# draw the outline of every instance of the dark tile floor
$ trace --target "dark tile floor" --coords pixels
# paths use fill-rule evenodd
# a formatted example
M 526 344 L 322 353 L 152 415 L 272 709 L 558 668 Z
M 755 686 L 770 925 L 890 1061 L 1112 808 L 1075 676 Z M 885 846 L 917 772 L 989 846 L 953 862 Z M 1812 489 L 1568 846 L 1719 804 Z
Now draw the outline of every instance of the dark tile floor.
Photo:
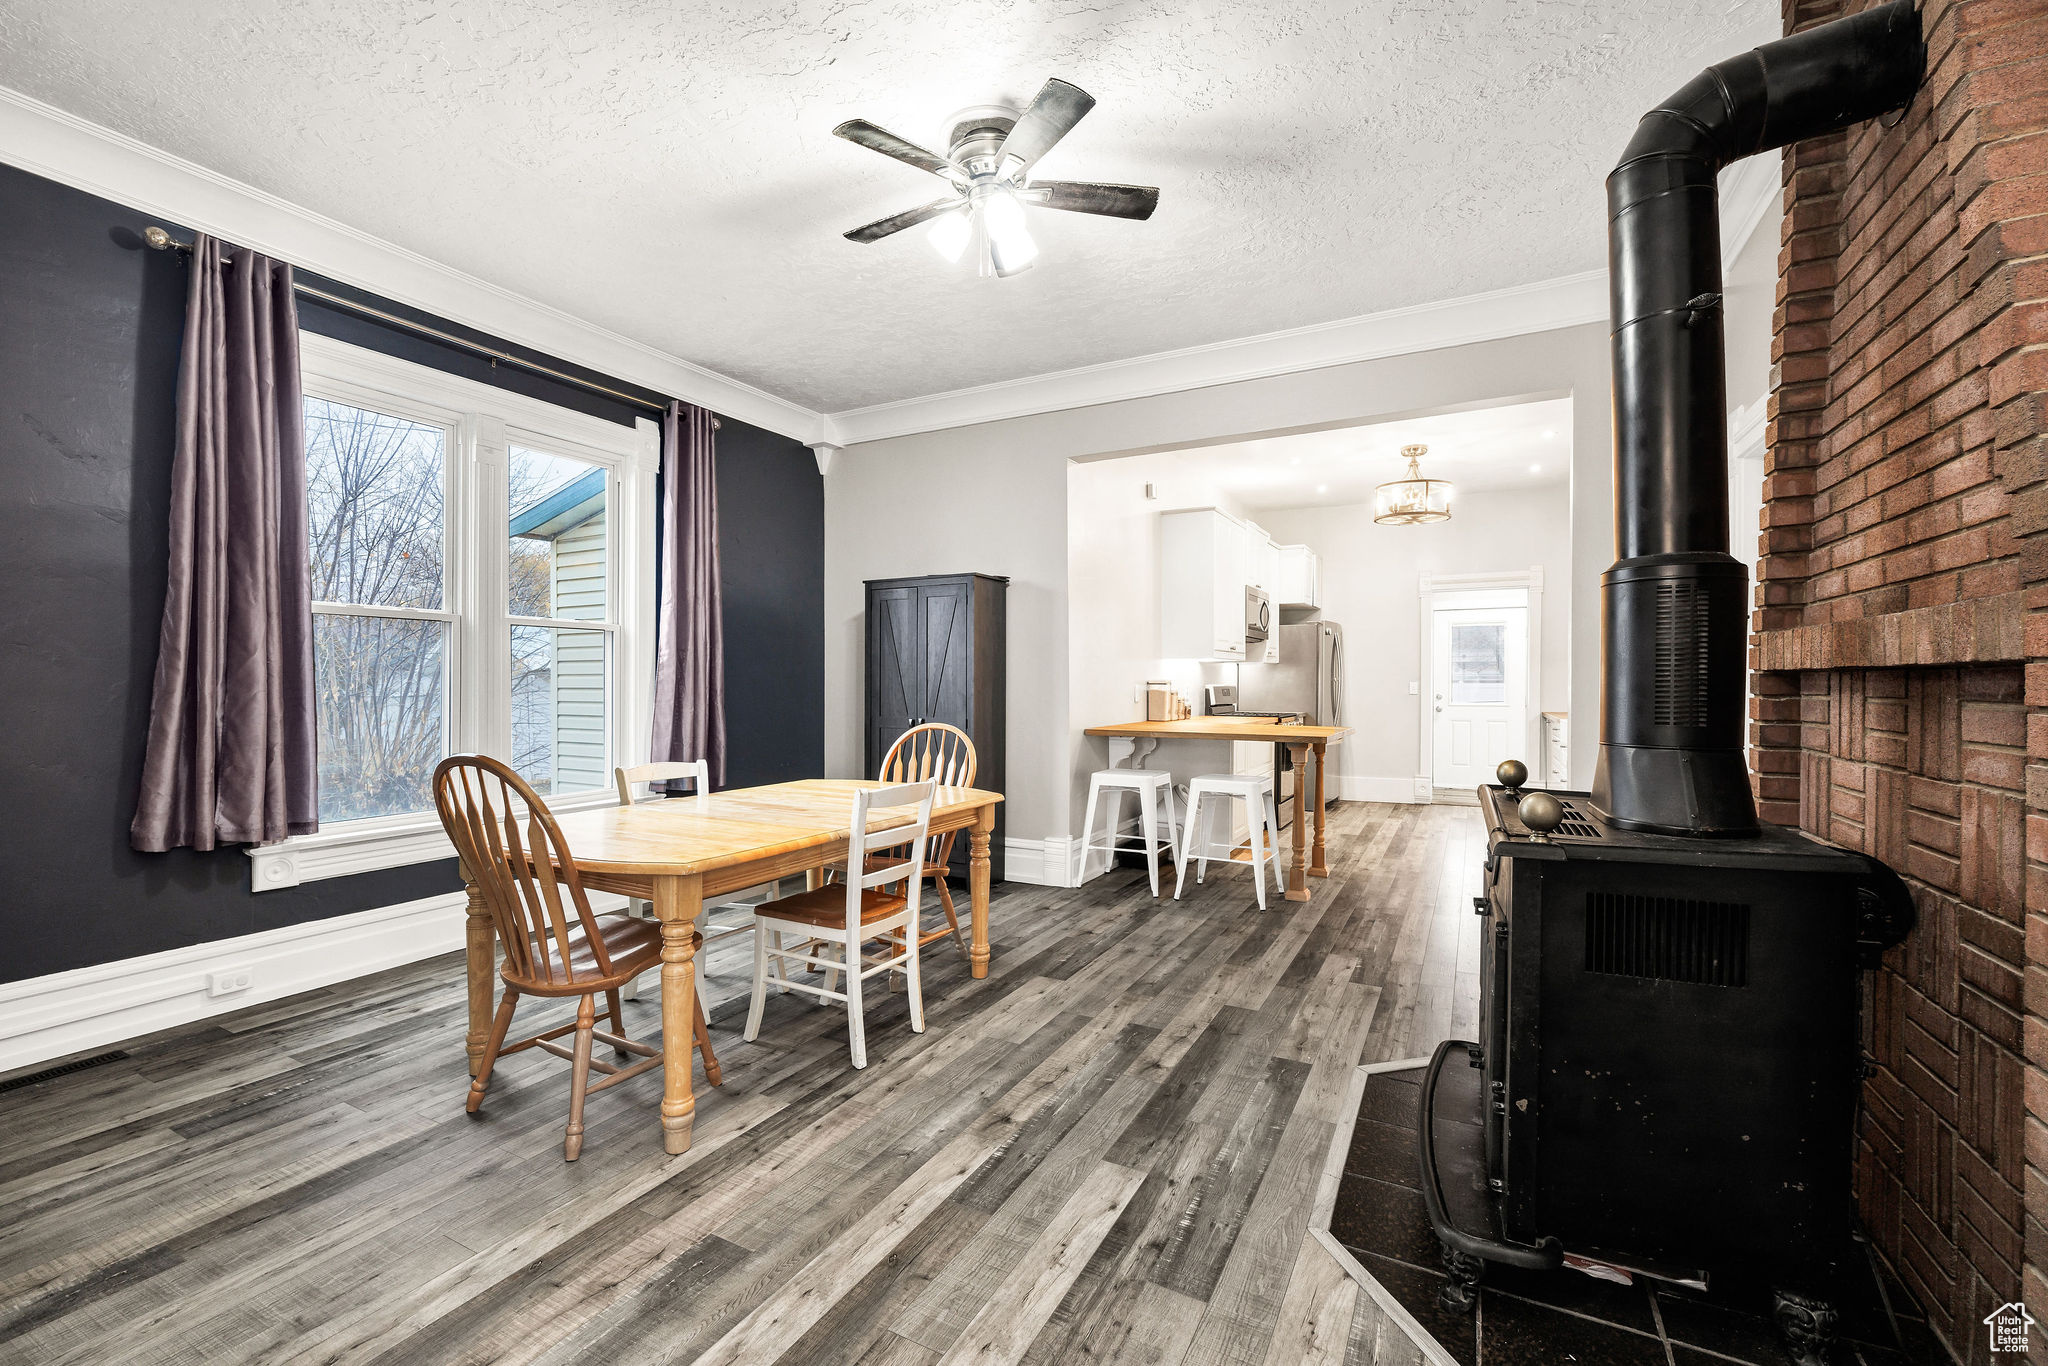
M 1366 1083 L 1330 1230 L 1457 1360 L 1472 1366 L 1550 1366 L 1567 1362 L 1585 1366 L 1783 1366 L 1789 1362 L 1769 1317 L 1766 1288 L 1721 1282 L 1707 1295 L 1639 1279 L 1635 1285 L 1622 1286 L 1568 1270 L 1539 1274 L 1489 1266 L 1476 1314 L 1450 1315 L 1437 1307 L 1435 1296 L 1444 1279 L 1436 1239 L 1429 1226 L 1420 1190 L 1415 1129 L 1420 1070 L 1374 1074 Z M 1951 1360 L 1897 1284 L 1887 1282 L 1904 1343 L 1894 1339 L 1874 1280 L 1865 1303 L 1842 1303 L 1837 1366 L 1948 1366 Z

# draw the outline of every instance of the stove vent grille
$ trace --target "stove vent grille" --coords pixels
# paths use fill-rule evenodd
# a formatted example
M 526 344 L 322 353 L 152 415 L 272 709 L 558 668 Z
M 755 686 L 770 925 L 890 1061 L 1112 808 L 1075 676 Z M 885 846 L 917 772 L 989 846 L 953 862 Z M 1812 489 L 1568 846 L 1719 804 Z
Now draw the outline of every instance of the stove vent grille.
M 1669 582 L 1658 585 L 1656 592 L 1654 714 L 1656 725 L 1698 727 L 1708 725 L 1708 652 L 1710 611 L 1706 594 L 1693 582 Z
M 1586 967 L 1590 972 L 1719 987 L 1745 987 L 1747 982 L 1750 905 L 1628 893 L 1592 892 L 1587 896 Z

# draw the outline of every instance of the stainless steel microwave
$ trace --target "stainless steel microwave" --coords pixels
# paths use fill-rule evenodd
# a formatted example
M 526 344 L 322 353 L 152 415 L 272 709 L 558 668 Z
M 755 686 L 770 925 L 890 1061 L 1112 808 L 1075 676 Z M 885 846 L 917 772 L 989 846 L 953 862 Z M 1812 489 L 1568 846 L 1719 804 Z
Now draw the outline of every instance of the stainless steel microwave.
M 1253 585 L 1246 588 L 1245 633 L 1248 644 L 1255 643 L 1263 646 L 1269 635 L 1271 627 L 1271 606 L 1269 592 Z

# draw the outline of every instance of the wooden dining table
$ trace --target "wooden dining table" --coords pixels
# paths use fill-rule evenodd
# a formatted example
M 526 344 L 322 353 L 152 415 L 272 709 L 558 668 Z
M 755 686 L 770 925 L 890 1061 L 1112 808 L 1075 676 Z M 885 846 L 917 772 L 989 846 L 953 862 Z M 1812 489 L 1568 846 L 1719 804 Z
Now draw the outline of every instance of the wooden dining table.
M 1177 739 L 1282 744 L 1288 747 L 1296 775 L 1293 794 L 1292 859 L 1284 895 L 1290 901 L 1309 901 L 1308 878 L 1328 878 L 1325 836 L 1325 761 L 1328 748 L 1352 734 L 1351 727 L 1307 725 L 1236 716 L 1206 716 L 1167 721 L 1136 721 L 1086 728 L 1085 735 L 1134 742 L 1127 767 L 1143 767 L 1149 750 L 1160 741 Z M 1312 853 L 1306 846 L 1306 759 L 1313 754 L 1313 824 Z
M 661 1005 L 664 1093 L 660 1108 L 664 1147 L 671 1155 L 688 1151 L 695 1106 L 691 1066 L 695 923 L 714 898 L 800 873 L 814 873 L 846 857 L 854 790 L 883 786 L 875 781 L 816 779 L 561 814 L 556 819 L 586 888 L 649 900 L 661 927 Z M 939 787 L 935 794 L 929 828 L 931 835 L 968 829 L 971 912 L 970 971 L 976 979 L 988 973 L 989 845 L 1000 793 L 962 787 Z M 483 1055 L 495 1007 L 495 933 L 489 909 L 472 881 L 467 909 L 468 1059 L 473 1076 Z M 870 829 L 893 823 L 887 812 L 870 817 Z

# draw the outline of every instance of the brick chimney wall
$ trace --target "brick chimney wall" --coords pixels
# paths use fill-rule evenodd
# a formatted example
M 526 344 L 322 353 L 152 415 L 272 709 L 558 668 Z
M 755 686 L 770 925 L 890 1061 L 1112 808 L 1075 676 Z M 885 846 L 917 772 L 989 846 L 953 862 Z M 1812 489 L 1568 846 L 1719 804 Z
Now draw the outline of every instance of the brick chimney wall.
M 1960 1360 L 1990 1363 L 1982 1316 L 2021 1294 L 2048 1321 L 2048 826 L 2048 301 L 2048 0 L 1923 0 L 1930 76 L 1902 118 L 1788 148 L 1759 578 L 1752 642 L 1754 779 L 1763 815 L 1881 858 L 1909 880 L 1920 924 L 1868 982 L 1864 1038 L 1877 1070 L 1864 1089 L 1856 1173 L 1860 1208 L 1878 1247 Z M 1868 0 L 1785 0 L 1787 32 L 1864 8 Z

